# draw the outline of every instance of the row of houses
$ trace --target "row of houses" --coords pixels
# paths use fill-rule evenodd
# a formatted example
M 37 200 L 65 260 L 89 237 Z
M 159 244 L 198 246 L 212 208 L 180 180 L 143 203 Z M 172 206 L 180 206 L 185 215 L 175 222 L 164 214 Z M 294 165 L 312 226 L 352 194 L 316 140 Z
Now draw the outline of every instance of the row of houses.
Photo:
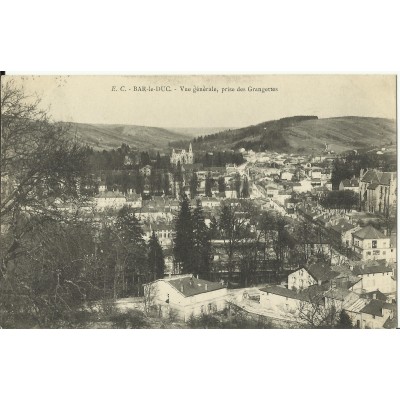
M 245 289 L 244 294 L 250 289 L 253 294 L 253 313 L 280 319 L 299 326 L 305 323 L 307 316 L 314 318 L 322 317 L 324 312 L 331 312 L 334 307 L 336 319 L 342 309 L 347 313 L 355 327 L 362 328 L 393 328 L 396 324 L 396 305 L 394 301 L 396 284 L 393 269 L 384 263 L 374 262 L 361 265 L 347 265 L 345 270 L 335 270 L 320 264 L 311 264 L 294 271 L 288 276 L 287 285 L 270 285 L 260 288 Z M 196 278 L 192 275 L 178 275 L 160 279 L 145 285 L 145 296 L 147 303 L 159 310 L 159 314 L 165 317 L 173 313 L 179 318 L 187 322 L 192 316 L 196 317 L 206 314 L 212 314 L 223 310 L 238 299 L 235 290 L 227 289 L 223 282 L 211 282 Z M 240 305 L 240 299 L 236 304 Z
M 288 275 L 287 287 L 282 285 L 269 285 L 264 288 L 260 289 L 260 304 L 263 309 L 272 311 L 294 321 L 300 320 L 305 310 L 314 311 L 317 315 L 316 306 L 326 310 L 334 306 L 336 310 L 343 310 L 347 312 L 355 326 L 362 328 L 374 328 L 391 327 L 396 316 L 396 304 L 392 301 L 395 299 L 396 287 L 395 270 L 383 261 L 368 261 L 342 266 L 330 267 L 319 264 L 313 264 L 300 268 Z

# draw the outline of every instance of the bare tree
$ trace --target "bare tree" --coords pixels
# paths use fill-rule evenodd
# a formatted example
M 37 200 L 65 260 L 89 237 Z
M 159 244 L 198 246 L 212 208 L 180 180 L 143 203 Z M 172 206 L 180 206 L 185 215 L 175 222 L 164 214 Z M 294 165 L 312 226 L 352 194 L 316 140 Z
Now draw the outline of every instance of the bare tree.
M 2 189 L 0 207 L 0 215 L 3 231 L 8 230 L 8 235 L 3 237 L 1 269 L 3 277 L 9 262 L 24 254 L 22 242 L 25 235 L 33 229 L 41 221 L 62 217 L 57 210 L 57 202 L 61 202 L 80 199 L 80 186 L 82 173 L 85 168 L 85 151 L 77 141 L 72 140 L 68 125 L 52 123 L 47 113 L 39 107 L 40 99 L 26 95 L 22 88 L 17 87 L 14 82 L 3 78 L 1 82 L 1 156 L 0 160 Z M 34 224 L 32 218 L 35 217 Z
M 249 226 L 250 220 L 253 216 L 255 212 L 254 206 L 248 202 L 244 202 L 240 204 L 232 204 L 228 202 L 224 202 L 221 208 L 219 218 L 219 225 L 224 245 L 224 249 L 228 258 L 228 262 L 227 266 L 228 270 L 228 279 L 230 280 L 235 267 L 233 260 L 236 253 L 246 240 L 246 238 L 252 237 Z
M 296 311 L 296 319 L 301 326 L 308 328 L 334 328 L 336 325 L 343 307 L 341 307 L 332 299 L 324 297 L 323 292 L 316 286 L 307 289 L 300 293 L 303 295 L 303 299 L 299 301 L 299 305 Z
M 78 206 L 85 200 L 80 191 L 85 169 L 86 150 L 73 139 L 68 127 L 64 124 L 56 124 L 51 121 L 46 111 L 39 108 L 40 99 L 26 95 L 22 88 L 16 86 L 14 82 L 3 77 L 1 81 L 1 155 L 0 159 L 1 175 L 1 195 L 0 208 L 1 226 L 0 295 L 1 309 L 10 315 L 29 315 L 42 321 L 60 316 L 63 311 L 72 311 L 76 304 L 75 300 L 84 301 L 88 289 L 86 277 L 82 272 L 89 269 L 92 262 L 92 242 L 89 228 L 79 228 L 83 223 Z M 72 214 L 63 214 L 57 205 L 66 201 L 74 201 L 78 211 Z

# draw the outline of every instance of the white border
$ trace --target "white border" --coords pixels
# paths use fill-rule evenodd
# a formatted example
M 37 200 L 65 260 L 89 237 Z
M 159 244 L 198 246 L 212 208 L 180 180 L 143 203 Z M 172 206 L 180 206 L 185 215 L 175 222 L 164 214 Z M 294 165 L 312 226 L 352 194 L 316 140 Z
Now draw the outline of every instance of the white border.
M 396 2 L 365 1 L 361 2 L 279 1 L 271 5 L 264 1 L 226 2 L 149 1 L 142 5 L 132 2 L 82 2 L 14 1 L 2 4 L 0 66 L 3 70 L 56 73 L 130 73 L 339 73 L 399 73 L 399 23 Z M 22 331 L 0 331 L 0 361 L 1 397 L 5 399 L 146 398 L 299 398 L 317 399 L 338 397 L 371 399 L 392 397 L 396 392 L 399 331 L 217 331 Z

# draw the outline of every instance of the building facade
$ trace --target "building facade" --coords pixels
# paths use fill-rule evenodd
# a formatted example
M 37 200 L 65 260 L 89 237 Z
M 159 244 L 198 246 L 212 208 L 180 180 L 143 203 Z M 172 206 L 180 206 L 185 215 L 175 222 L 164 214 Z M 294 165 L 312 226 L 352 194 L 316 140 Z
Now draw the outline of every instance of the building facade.
M 361 169 L 360 174 L 360 186 L 359 190 L 360 196 L 360 204 L 363 211 L 374 213 L 378 213 L 386 215 L 390 213 L 394 213 L 397 205 L 397 172 L 382 172 L 374 169 L 366 170 Z
M 190 142 L 189 149 L 187 152 L 185 149 L 177 150 L 173 149 L 172 152 L 170 159 L 171 164 L 178 165 L 178 163 L 183 164 L 193 164 L 194 162 L 194 157 L 191 144 Z
M 353 233 L 352 232 L 353 241 L 352 245 L 355 253 L 358 254 L 361 260 L 386 260 L 388 261 L 392 259 L 390 243 L 390 238 L 386 236 L 381 232 L 369 225 Z

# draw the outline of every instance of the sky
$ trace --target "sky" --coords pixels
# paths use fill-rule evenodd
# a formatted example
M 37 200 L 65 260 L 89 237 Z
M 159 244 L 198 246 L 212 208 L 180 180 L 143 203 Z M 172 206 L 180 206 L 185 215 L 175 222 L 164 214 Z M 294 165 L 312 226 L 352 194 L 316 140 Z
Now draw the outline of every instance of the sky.
M 320 118 L 352 116 L 378 117 L 396 119 L 396 79 L 394 75 L 221 75 L 117 76 L 108 75 L 98 76 L 83 76 L 18 75 L 6 76 L 6 80 L 13 79 L 17 85 L 22 85 L 27 94 L 37 93 L 42 100 L 41 104 L 43 108 L 48 108 L 53 119 L 59 121 L 106 124 L 126 124 L 161 127 L 190 127 L 194 128 L 215 127 L 243 127 L 267 121 L 295 115 L 316 115 Z M 192 91 L 195 87 L 216 88 L 216 91 Z M 147 91 L 138 91 L 138 87 L 147 87 Z M 264 89 L 264 93 L 252 90 L 255 88 Z

